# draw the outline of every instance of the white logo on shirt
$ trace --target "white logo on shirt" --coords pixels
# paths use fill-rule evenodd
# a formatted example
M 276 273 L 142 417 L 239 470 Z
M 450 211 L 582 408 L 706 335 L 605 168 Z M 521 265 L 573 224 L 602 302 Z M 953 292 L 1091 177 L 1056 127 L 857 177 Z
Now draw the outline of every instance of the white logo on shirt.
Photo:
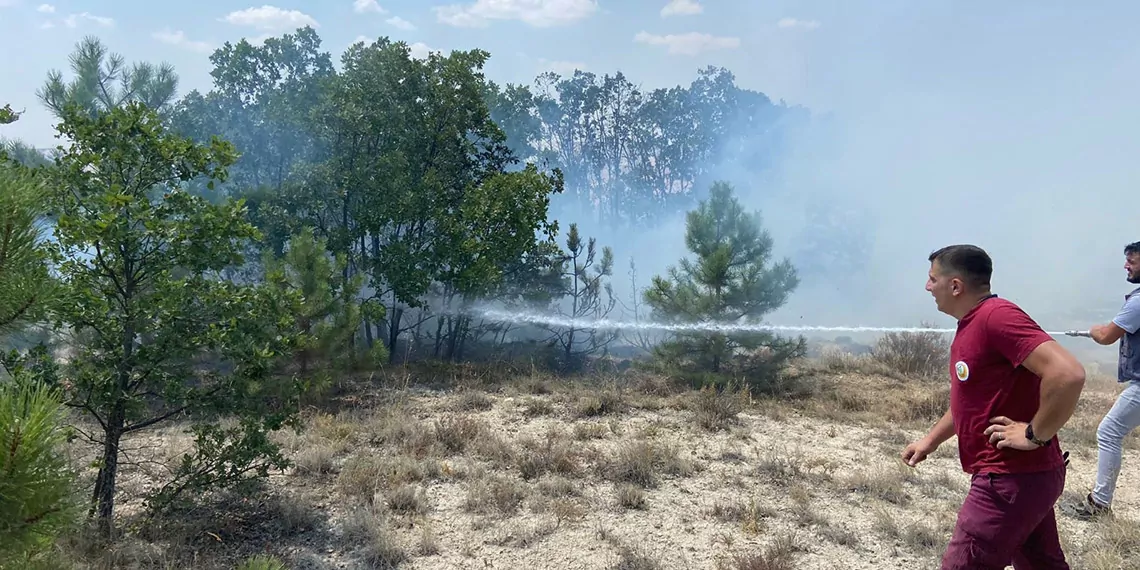
M 955 373 L 958 380 L 963 382 L 967 380 L 969 376 L 969 368 L 967 364 L 963 361 L 958 361 L 955 365 Z

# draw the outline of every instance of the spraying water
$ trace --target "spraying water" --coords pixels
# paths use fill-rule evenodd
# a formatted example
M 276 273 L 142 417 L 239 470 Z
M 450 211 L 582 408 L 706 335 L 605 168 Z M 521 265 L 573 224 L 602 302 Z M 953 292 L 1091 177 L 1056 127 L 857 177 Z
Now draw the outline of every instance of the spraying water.
M 889 332 L 912 333 L 930 332 L 939 333 L 954 333 L 957 329 L 943 328 L 907 327 L 839 326 L 780 325 L 753 323 L 743 323 L 737 324 L 708 321 L 692 323 L 658 323 L 643 321 L 624 321 L 605 319 L 580 319 L 529 312 L 511 312 L 489 309 L 477 309 L 476 313 L 486 319 L 501 322 L 523 323 L 568 328 L 607 330 L 635 330 L 683 332 L 709 332 L 722 333 L 745 332 L 773 332 L 777 331 L 796 332 Z M 1067 332 L 1049 331 L 1046 333 L 1054 336 L 1072 334 Z

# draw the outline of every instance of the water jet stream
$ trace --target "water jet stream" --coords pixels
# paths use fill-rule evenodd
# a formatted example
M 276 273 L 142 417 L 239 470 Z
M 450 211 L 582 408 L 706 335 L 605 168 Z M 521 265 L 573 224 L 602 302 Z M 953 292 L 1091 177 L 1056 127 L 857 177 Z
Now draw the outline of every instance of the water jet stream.
M 737 324 L 708 321 L 692 323 L 658 323 L 646 321 L 622 321 L 606 319 L 580 319 L 529 312 L 512 312 L 489 309 L 475 310 L 478 315 L 486 319 L 499 322 L 523 323 L 567 328 L 609 330 L 635 330 L 679 332 L 706 332 L 723 333 L 746 332 L 774 332 L 778 331 L 795 332 L 881 332 L 920 333 L 924 332 L 945 333 L 955 333 L 956 329 L 946 328 L 851 326 L 776 325 L 772 324 L 746 323 Z M 1045 331 L 1051 336 L 1065 336 L 1065 332 Z

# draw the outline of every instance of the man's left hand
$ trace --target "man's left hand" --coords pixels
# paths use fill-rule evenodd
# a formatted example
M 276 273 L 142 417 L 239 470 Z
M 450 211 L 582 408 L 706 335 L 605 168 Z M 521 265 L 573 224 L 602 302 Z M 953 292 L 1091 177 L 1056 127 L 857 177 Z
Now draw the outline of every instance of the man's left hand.
M 1026 451 L 1037 450 L 1040 446 L 1027 439 L 1025 434 L 1028 423 L 1024 422 L 1015 422 L 1004 416 L 991 418 L 991 424 L 984 432 L 989 438 L 990 442 L 1000 449 L 1012 449 Z

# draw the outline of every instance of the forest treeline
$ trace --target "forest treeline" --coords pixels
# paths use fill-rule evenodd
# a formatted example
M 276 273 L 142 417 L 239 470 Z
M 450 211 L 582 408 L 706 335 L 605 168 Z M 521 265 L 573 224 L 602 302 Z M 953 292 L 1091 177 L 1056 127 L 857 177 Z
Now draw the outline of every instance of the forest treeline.
M 339 72 L 313 29 L 305 27 L 262 43 L 227 43 L 211 55 L 213 88 L 178 96 L 178 77 L 173 67 L 145 62 L 130 64 L 92 37 L 77 44 L 70 78 L 52 70 L 38 96 L 61 119 L 68 103 L 94 113 L 137 102 L 156 112 L 169 132 L 209 145 L 215 137 L 231 145 L 234 156 L 214 182 L 199 173 L 187 183 L 191 193 L 215 203 L 240 198 L 262 239 L 246 250 L 247 264 L 228 269 L 230 278 L 262 267 L 262 249 L 279 257 L 305 228 L 339 261 L 342 282 L 359 281 L 361 336 L 350 340 L 371 348 L 381 343 L 393 362 L 419 358 L 481 359 L 472 346 L 499 347 L 509 338 L 550 339 L 562 349 L 563 366 L 603 351 L 612 335 L 514 329 L 464 314 L 462 308 L 475 299 L 490 299 L 509 309 L 558 312 L 573 317 L 645 317 L 632 311 L 647 283 L 635 283 L 634 299 L 611 299 L 604 285 L 626 266 L 604 256 L 607 247 L 571 230 L 576 222 L 635 230 L 684 213 L 708 196 L 724 165 L 743 166 L 758 175 L 779 158 L 783 134 L 807 120 L 807 110 L 773 103 L 763 94 L 737 87 L 728 69 L 703 68 L 690 86 L 640 91 L 622 72 L 601 77 L 581 71 L 566 79 L 550 72 L 539 76 L 533 85 L 496 85 L 481 72 L 490 55 L 480 49 L 412 58 L 408 45 L 382 38 L 370 45 L 354 44 L 342 56 Z M 815 245 L 821 255 L 844 240 L 840 234 Z M 13 156 L 37 162 L 39 157 L 17 147 Z M 820 219 L 816 237 L 835 221 Z
M 475 309 L 482 304 L 584 319 L 611 317 L 619 302 L 639 317 L 664 322 L 757 320 L 785 303 L 801 280 L 790 260 L 776 257 L 759 213 L 743 207 L 732 185 L 718 177 L 718 165 L 745 164 L 759 171 L 778 158 L 782 131 L 806 119 L 806 110 L 774 104 L 760 93 L 739 88 L 727 69 L 702 69 L 692 85 L 643 92 L 622 75 L 541 75 L 533 86 L 497 85 L 482 75 L 490 54 L 476 49 L 414 58 L 406 44 L 383 39 L 347 48 L 338 71 L 312 28 L 263 41 L 228 43 L 211 54 L 213 88 L 179 96 L 177 71 L 167 65 L 127 62 L 94 37 L 82 40 L 72 56 L 70 76 L 52 70 L 37 95 L 58 121 L 59 148 L 45 155 L 18 144 L 8 145 L 0 171 L 0 323 L 8 337 L 0 409 L 11 420 L 1 437 L 0 471 L 15 474 L 0 483 L 0 531 L 24 564 L 51 542 L 52 530 L 83 508 L 105 534 L 113 532 L 121 439 L 133 433 L 176 421 L 190 425 L 195 442 L 178 469 L 153 487 L 145 500 L 156 511 L 288 464 L 268 434 L 298 422 L 298 402 L 338 377 L 416 359 L 463 360 L 522 357 L 562 374 L 587 370 L 612 348 L 619 332 L 582 327 L 528 326 L 486 321 Z M 761 333 L 677 334 L 622 339 L 647 351 L 644 365 L 717 386 L 743 378 L 754 391 L 775 390 L 783 364 L 804 352 L 804 341 Z M 648 227 L 664 216 L 685 215 L 685 253 L 666 274 L 651 276 L 628 304 L 613 297 L 613 247 L 579 231 L 577 221 L 550 215 L 556 199 L 582 220 L 628 228 Z M 97 474 L 78 500 L 65 470 L 48 460 L 65 424 L 98 449 Z M 20 120 L 5 106 L 1 122 Z M 41 430 L 30 440 L 21 425 Z

